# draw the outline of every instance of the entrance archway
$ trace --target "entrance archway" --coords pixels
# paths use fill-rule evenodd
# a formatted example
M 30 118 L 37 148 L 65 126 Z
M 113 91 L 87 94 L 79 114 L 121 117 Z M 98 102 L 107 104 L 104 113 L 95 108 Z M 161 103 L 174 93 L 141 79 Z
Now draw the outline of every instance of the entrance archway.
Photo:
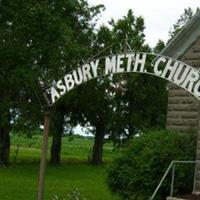
M 53 82 L 45 92 L 44 95 L 46 99 L 49 106 L 53 106 L 59 99 L 78 86 L 91 80 L 104 76 L 112 75 L 120 73 L 136 73 L 147 74 L 159 77 L 175 84 L 187 91 L 200 100 L 200 72 L 196 69 L 192 67 L 187 64 L 175 59 L 161 55 L 157 54 L 140 52 L 129 52 L 125 53 L 105 56 L 91 60 L 68 73 L 58 80 Z M 47 141 L 49 125 L 49 117 L 48 113 L 45 117 L 43 144 L 41 163 L 40 170 L 40 174 L 38 192 L 38 200 L 42 196 L 44 184 L 44 176 L 45 166 L 47 147 Z

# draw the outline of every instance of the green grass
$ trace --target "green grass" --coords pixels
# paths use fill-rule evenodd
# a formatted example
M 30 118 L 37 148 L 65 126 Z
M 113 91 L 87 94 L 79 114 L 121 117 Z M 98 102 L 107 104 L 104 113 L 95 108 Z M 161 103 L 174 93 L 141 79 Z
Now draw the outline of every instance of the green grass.
M 87 161 L 93 144 L 93 139 L 91 138 L 85 138 L 73 137 L 75 138 L 67 137 L 63 137 L 62 142 L 62 149 L 61 153 L 63 161 L 67 161 L 71 160 L 75 161 Z M 39 159 L 42 140 L 42 137 L 38 136 L 37 135 L 32 138 L 22 137 L 20 137 L 12 135 L 11 140 L 12 145 L 11 152 L 11 160 L 15 160 L 15 152 L 17 148 L 17 145 L 19 145 L 19 152 L 17 156 L 17 160 L 21 162 L 26 162 L 27 160 L 29 161 L 33 161 Z M 105 162 L 107 161 L 111 161 L 116 154 L 113 150 L 112 144 L 108 143 L 107 142 L 104 146 L 104 153 L 103 158 Z M 49 138 L 48 145 L 49 149 L 48 153 L 50 150 L 52 139 L 50 136 Z M 49 154 L 48 157 L 49 159 Z
M 106 168 L 108 164 L 98 167 L 92 166 L 87 163 L 88 154 L 93 143 L 93 139 L 83 138 L 76 138 L 70 142 L 68 137 L 63 138 L 62 151 L 62 156 L 63 164 L 57 167 L 49 165 L 47 165 L 45 188 L 45 199 L 50 200 L 54 194 L 59 196 L 72 191 L 77 187 L 83 195 L 89 200 L 114 200 L 119 199 L 112 195 L 106 184 Z M 42 138 L 37 136 L 35 139 L 30 139 L 12 136 L 11 141 L 13 145 L 11 149 L 11 161 L 13 162 L 9 168 L 0 168 L 0 199 L 5 200 L 32 200 L 36 199 L 37 184 L 39 167 L 39 162 L 41 143 Z M 112 150 L 112 144 L 105 144 L 105 148 L 104 159 L 107 163 L 111 161 L 116 154 Z M 20 145 L 19 152 L 16 161 L 15 158 L 15 151 L 19 143 Z M 49 148 L 51 143 L 51 137 L 49 143 Z
M 67 164 L 59 167 L 47 166 L 46 178 L 45 193 L 45 199 L 50 199 L 56 194 L 60 196 L 67 192 L 71 192 L 74 188 L 78 188 L 85 197 L 89 200 L 112 200 L 116 199 L 109 191 L 105 182 L 105 177 L 106 175 L 104 167 L 95 167 L 85 164 Z M 17 164 L 8 169 L 0 169 L 0 199 L 7 200 L 29 200 L 36 199 L 37 180 L 38 170 L 38 164 Z

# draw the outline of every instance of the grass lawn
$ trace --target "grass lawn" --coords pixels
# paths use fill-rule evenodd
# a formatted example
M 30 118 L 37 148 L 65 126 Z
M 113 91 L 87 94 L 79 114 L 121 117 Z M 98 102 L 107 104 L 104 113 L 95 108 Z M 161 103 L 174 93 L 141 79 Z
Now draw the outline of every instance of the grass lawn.
M 45 186 L 45 199 L 50 200 L 54 194 L 59 196 L 72 191 L 77 187 L 83 195 L 89 200 L 114 200 L 119 199 L 111 194 L 106 184 L 106 168 L 108 164 L 99 167 L 95 167 L 87 164 L 88 155 L 93 142 L 92 139 L 77 138 L 71 141 L 66 136 L 63 140 L 62 155 L 63 164 L 57 167 L 49 165 L 47 166 Z M 0 199 L 5 200 L 31 200 L 36 199 L 37 181 L 39 166 L 40 149 L 41 141 L 41 136 L 34 139 L 20 138 L 12 135 L 11 161 L 13 161 L 12 165 L 8 168 L 0 168 Z M 104 160 L 108 163 L 112 160 L 116 153 L 112 152 L 112 148 L 111 144 L 106 144 L 105 149 Z M 20 145 L 19 152 L 16 159 L 15 152 L 18 144 Z
M 62 151 L 61 153 L 63 162 L 64 161 L 70 161 L 85 162 L 87 161 L 90 154 L 93 143 L 93 139 L 92 138 L 74 137 L 75 138 L 67 137 L 63 137 L 62 142 Z M 14 136 L 14 134 L 11 138 L 11 142 L 12 146 L 11 151 L 11 161 L 15 161 L 15 152 L 17 149 L 18 144 L 19 146 L 19 152 L 17 158 L 17 162 L 27 162 L 39 160 L 40 156 L 42 140 L 42 137 L 38 136 L 34 136 L 33 138 L 22 137 Z M 116 154 L 113 150 L 112 144 L 108 143 L 107 142 L 104 146 L 104 154 L 103 158 L 105 162 L 111 161 Z M 49 137 L 48 145 L 49 149 L 49 153 L 51 145 L 52 139 L 53 138 Z

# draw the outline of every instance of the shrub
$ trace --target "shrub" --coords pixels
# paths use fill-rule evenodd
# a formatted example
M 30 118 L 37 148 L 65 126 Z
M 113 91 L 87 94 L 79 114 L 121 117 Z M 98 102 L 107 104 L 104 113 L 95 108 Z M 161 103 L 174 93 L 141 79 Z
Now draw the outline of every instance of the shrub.
M 185 134 L 179 135 L 165 130 L 159 131 L 149 132 L 133 139 L 128 146 L 123 152 L 121 156 L 115 160 L 108 170 L 108 174 L 107 181 L 112 192 L 119 194 L 123 199 L 130 200 L 147 200 L 152 194 L 166 170 L 172 160 L 195 160 L 196 139 L 195 134 Z M 177 164 L 176 170 L 174 192 L 177 193 L 191 192 L 193 184 L 194 164 L 184 165 Z M 171 175 L 168 177 L 160 189 L 156 199 L 165 199 L 169 195 L 170 191 Z

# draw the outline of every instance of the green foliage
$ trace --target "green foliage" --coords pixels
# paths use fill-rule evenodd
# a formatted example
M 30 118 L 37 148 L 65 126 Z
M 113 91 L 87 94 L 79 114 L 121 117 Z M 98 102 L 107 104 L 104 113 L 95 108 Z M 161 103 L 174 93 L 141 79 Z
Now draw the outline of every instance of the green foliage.
M 43 94 L 44 91 L 51 86 L 53 81 L 61 77 L 66 71 L 70 71 L 83 57 L 87 57 L 91 52 L 94 35 L 94 28 L 97 16 L 104 7 L 101 5 L 90 7 L 86 0 L 61 0 L 57 1 L 53 0 L 49 1 L 17 0 L 2 0 L 0 4 L 0 64 L 2 73 L 0 75 L 0 130 L 4 129 L 8 130 L 10 121 L 6 120 L 9 117 L 15 125 L 15 130 L 20 129 L 23 133 L 28 129 L 33 129 L 43 123 L 43 112 L 47 106 Z M 5 154 L 1 147 L 0 149 L 0 155 Z M 0 147 L 3 146 L 2 143 L 3 138 L 0 142 Z
M 59 78 L 67 71 L 71 70 L 73 65 L 81 60 L 85 56 L 91 53 L 91 44 L 93 40 L 95 21 L 96 17 L 103 8 L 102 4 L 91 8 L 85 0 L 78 0 L 68 1 L 62 0 L 58 1 L 50 0 L 52 1 L 12 0 L 4 0 L 0 2 L 0 35 L 1 39 L 0 44 L 0 64 L 3 73 L 0 74 L 0 106 L 1 116 L 4 112 L 1 110 L 11 110 L 12 119 L 15 123 L 19 121 L 16 125 L 28 127 L 32 127 L 33 123 L 39 124 L 42 120 L 41 112 L 44 108 L 46 104 L 43 95 L 43 89 L 47 89 L 51 85 L 52 81 Z
M 130 139 L 136 134 L 140 131 L 149 128 L 161 127 L 163 128 L 165 124 L 165 119 L 167 99 L 166 85 L 166 81 L 157 78 L 149 75 L 132 73 L 134 74 L 123 74 L 114 76 L 112 80 L 113 84 L 117 84 L 125 80 L 125 84 L 122 86 L 124 89 L 124 93 L 115 93 L 113 100 L 112 105 L 113 110 L 112 121 L 109 125 L 110 135 L 110 139 L 114 141 L 118 145 L 125 142 Z M 127 35 L 127 41 L 130 46 L 134 52 L 151 52 L 150 46 L 144 44 L 145 40 L 144 30 L 145 28 L 144 19 L 140 16 L 136 17 L 133 11 L 129 10 L 126 16 L 121 19 L 117 21 L 112 20 L 111 23 L 114 41 L 121 42 L 121 44 Z M 119 49 L 112 50 L 115 52 L 119 51 Z M 158 106 L 161 109 L 157 109 Z M 150 67 L 150 61 L 149 64 Z
M 164 41 L 160 40 L 159 40 L 153 50 L 154 53 L 158 54 L 164 49 L 165 45 Z
M 199 7 L 195 10 L 197 11 L 195 11 L 190 7 L 186 8 L 185 8 L 183 13 L 177 21 L 170 30 L 169 32 L 170 40 L 168 42 L 181 31 L 184 26 L 190 21 L 188 20 L 191 20 L 194 15 L 200 10 Z
M 117 145 L 122 143 L 121 138 L 128 140 L 134 136 L 138 131 L 146 129 L 150 127 L 165 127 L 165 122 L 167 99 L 166 82 L 153 76 L 136 74 L 120 74 L 112 76 L 100 78 L 87 83 L 87 87 L 82 86 L 74 99 L 77 103 L 74 109 L 72 117 L 76 117 L 82 125 L 89 124 L 96 128 L 101 127 L 102 134 L 106 134 L 109 135 L 110 140 L 114 141 Z M 114 45 L 102 53 L 102 56 L 106 55 L 118 53 L 130 50 L 127 46 L 121 47 L 120 44 L 123 46 L 126 38 L 133 51 L 137 52 L 138 51 L 151 52 L 150 46 L 144 44 L 145 40 L 144 30 L 145 28 L 144 19 L 140 16 L 135 16 L 133 11 L 129 10 L 127 14 L 117 21 L 111 20 L 109 28 L 105 26 L 100 27 L 96 37 L 96 41 L 94 47 L 99 51 L 112 44 Z M 118 85 L 122 82 L 126 82 L 123 86 L 124 90 L 124 94 L 113 91 L 110 84 Z
M 149 132 L 133 139 L 130 143 L 129 147 L 125 149 L 122 155 L 118 159 L 117 158 L 109 169 L 107 181 L 110 187 L 113 192 L 119 194 L 123 199 L 130 200 L 146 200 L 152 195 L 160 180 L 164 174 L 171 161 L 176 160 L 195 160 L 195 154 L 196 138 L 193 134 L 181 135 L 175 134 L 164 130 L 162 131 L 157 131 Z M 175 194 L 180 194 L 184 193 L 191 192 L 193 184 L 193 180 L 194 168 L 189 165 L 176 165 L 175 186 Z M 157 196 L 160 200 L 165 198 L 169 193 L 170 182 L 171 180 L 169 175 L 168 178 L 164 183 Z

